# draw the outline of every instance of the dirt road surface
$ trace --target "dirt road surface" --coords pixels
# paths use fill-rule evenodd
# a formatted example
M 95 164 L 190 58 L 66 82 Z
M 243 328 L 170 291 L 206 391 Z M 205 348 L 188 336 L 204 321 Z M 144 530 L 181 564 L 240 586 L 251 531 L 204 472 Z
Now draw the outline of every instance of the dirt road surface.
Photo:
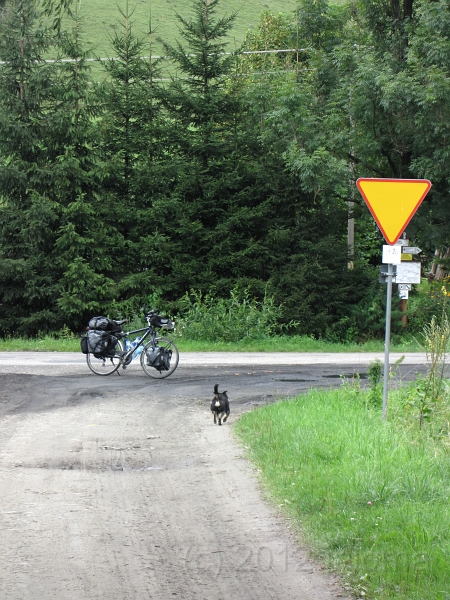
M 332 365 L 330 358 L 303 359 L 294 355 L 268 361 L 267 355 L 181 355 L 179 368 L 168 380 L 150 380 L 134 362 L 121 376 L 98 377 L 89 372 L 81 354 L 1 353 L 0 358 L 0 600 L 130 600 L 174 598 L 200 600 L 320 600 L 348 598 L 336 579 L 311 560 L 285 518 L 265 499 L 254 471 L 232 433 L 233 423 L 242 411 L 321 385 L 339 385 L 339 375 L 365 371 L 371 357 L 353 356 Z M 222 427 L 214 426 L 209 407 L 215 382 L 230 393 L 231 421 Z M 405 360 L 403 377 L 423 368 L 423 355 Z

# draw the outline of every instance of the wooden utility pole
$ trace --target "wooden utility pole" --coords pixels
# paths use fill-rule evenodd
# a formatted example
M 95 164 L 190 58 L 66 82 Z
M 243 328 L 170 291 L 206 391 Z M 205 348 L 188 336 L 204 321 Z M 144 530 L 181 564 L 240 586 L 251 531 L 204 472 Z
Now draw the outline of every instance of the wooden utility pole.
M 400 299 L 399 304 L 399 309 L 401 313 L 406 313 L 407 309 L 407 300 L 405 299 Z M 403 314 L 401 317 L 402 326 L 403 328 L 407 327 L 407 315 Z M 407 238 L 406 230 L 402 235 L 402 239 L 406 240 Z
M 350 258 L 348 265 L 348 269 L 351 270 L 354 268 L 354 219 L 352 215 L 353 212 L 354 202 L 349 200 L 348 205 L 348 211 L 349 215 L 348 222 L 348 251 Z

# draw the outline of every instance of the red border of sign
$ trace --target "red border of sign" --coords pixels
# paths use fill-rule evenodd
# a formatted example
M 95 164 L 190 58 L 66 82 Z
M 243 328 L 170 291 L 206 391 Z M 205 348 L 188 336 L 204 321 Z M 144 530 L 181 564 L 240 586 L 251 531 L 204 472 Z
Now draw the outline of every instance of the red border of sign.
M 409 223 L 423 200 L 429 191 L 432 185 L 430 181 L 426 179 L 406 179 L 384 178 L 359 178 L 356 182 L 357 187 L 377 224 L 385 239 L 389 245 L 394 245 L 398 240 Z M 365 181 L 393 182 L 404 183 L 428 183 L 427 187 L 408 218 L 395 239 L 392 241 L 389 240 L 381 224 L 373 210 L 368 199 L 360 186 L 360 183 Z

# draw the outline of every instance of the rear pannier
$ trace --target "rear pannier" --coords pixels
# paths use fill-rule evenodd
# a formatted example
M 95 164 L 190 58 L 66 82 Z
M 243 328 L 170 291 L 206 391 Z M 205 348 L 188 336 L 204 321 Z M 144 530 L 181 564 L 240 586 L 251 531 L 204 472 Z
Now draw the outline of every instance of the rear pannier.
M 115 353 L 115 349 L 118 339 L 114 334 L 122 332 L 122 328 L 120 324 L 113 320 L 103 316 L 92 317 L 90 321 L 89 320 L 87 335 L 87 351 L 97 356 L 113 356 Z M 82 346 L 82 350 L 84 353 L 83 345 Z M 84 345 L 86 348 L 86 343 Z
M 89 352 L 88 338 L 87 335 L 82 335 L 80 340 L 80 344 L 81 350 L 83 354 L 88 354 Z
M 88 334 L 88 344 L 89 352 L 95 355 L 106 355 L 110 344 L 111 333 L 108 331 L 95 330 L 89 329 Z

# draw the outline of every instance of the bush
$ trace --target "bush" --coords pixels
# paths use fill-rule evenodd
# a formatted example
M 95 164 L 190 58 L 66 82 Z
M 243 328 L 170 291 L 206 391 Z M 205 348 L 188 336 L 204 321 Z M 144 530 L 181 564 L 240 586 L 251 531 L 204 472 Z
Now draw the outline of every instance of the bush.
M 266 338 L 281 332 L 286 329 L 294 327 L 297 323 L 291 322 L 287 325 L 280 325 L 283 314 L 283 307 L 275 305 L 273 297 L 266 295 L 261 301 L 250 297 L 248 289 L 241 290 L 236 286 L 230 293 L 230 298 L 218 298 L 211 294 L 203 296 L 201 292 L 193 290 L 190 295 L 186 293 L 179 303 L 179 316 L 177 320 L 177 335 L 189 340 L 232 342 L 243 340 L 254 340 Z
M 440 322 L 444 316 L 450 319 L 448 297 L 450 294 L 450 278 L 446 278 L 429 284 L 422 284 L 416 293 L 411 297 L 410 306 L 408 313 L 408 331 L 413 334 L 420 335 L 423 333 L 423 329 L 429 324 L 434 317 Z
M 386 310 L 386 286 L 379 283 L 378 278 L 378 271 L 375 271 L 372 279 L 367 285 L 365 292 L 361 294 L 361 298 L 357 303 L 348 306 L 347 313 L 328 327 L 324 337 L 329 341 L 344 343 L 363 343 L 375 339 L 383 339 L 385 334 Z M 403 333 L 400 317 L 404 314 L 397 309 L 396 296 L 392 296 L 392 310 L 391 333 L 393 340 Z

